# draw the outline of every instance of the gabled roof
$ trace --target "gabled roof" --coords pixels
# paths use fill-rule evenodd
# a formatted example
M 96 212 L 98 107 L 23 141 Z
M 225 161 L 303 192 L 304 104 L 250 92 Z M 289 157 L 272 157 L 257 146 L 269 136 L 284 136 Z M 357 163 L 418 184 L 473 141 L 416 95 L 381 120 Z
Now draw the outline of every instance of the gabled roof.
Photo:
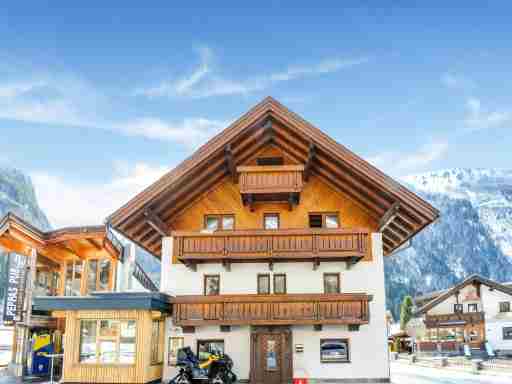
M 161 236 L 170 232 L 173 219 L 187 208 L 202 195 L 224 180 L 236 166 L 243 164 L 266 145 L 273 144 L 299 163 L 306 164 L 310 158 L 310 171 L 332 187 L 343 193 L 356 202 L 378 222 L 382 222 L 385 254 L 389 254 L 437 218 L 440 213 L 424 200 L 343 146 L 272 98 L 267 97 L 232 124 L 201 147 L 187 159 L 125 204 L 108 218 L 109 224 L 128 238 L 158 257 L 161 252 Z
M 87 254 L 93 253 L 96 255 L 110 256 L 117 259 L 121 254 L 121 250 L 107 234 L 106 225 L 69 227 L 48 231 L 42 231 L 9 211 L 0 221 L 0 246 L 11 252 L 16 252 L 21 254 L 30 255 L 30 248 L 36 248 L 40 254 L 56 262 L 66 258 L 83 257 Z
M 477 274 L 473 274 L 458 284 L 443 292 L 417 310 L 416 313 L 417 315 L 424 314 L 435 306 L 441 303 L 451 296 L 455 294 L 462 289 L 467 286 L 471 284 L 481 284 L 498 291 L 508 294 L 512 296 L 512 288 L 489 279 L 483 277 Z

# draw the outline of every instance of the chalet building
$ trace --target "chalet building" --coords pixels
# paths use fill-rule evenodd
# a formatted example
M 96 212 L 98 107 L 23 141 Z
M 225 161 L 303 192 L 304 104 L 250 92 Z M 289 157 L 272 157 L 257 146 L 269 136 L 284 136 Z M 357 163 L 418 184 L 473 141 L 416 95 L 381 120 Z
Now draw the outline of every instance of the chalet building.
M 50 356 L 54 355 L 54 371 L 65 382 L 112 382 L 112 374 L 116 374 L 124 382 L 147 382 L 161 377 L 163 364 L 154 364 L 152 352 L 155 348 L 141 342 L 151 339 L 155 321 L 162 329 L 153 342 L 159 353 L 163 351 L 163 316 L 169 312 L 170 304 L 134 259 L 134 247 L 124 247 L 104 225 L 100 226 L 75 227 L 45 232 L 39 230 L 15 215 L 9 213 L 0 222 L 0 249 L 8 253 L 8 278 L 3 317 L 4 325 L 14 327 L 12 359 L 10 366 L 10 374 L 20 377 L 49 375 L 52 365 Z M 128 298 L 118 291 L 154 291 L 128 294 Z M 133 364 L 133 368 L 120 365 L 117 370 L 110 364 Z M 140 347 L 135 351 L 136 344 L 146 346 L 144 350 Z
M 422 317 L 425 329 L 416 339 L 418 351 L 427 353 L 431 352 L 462 353 L 464 345 L 468 345 L 475 350 L 483 349 L 486 342 L 499 354 L 512 354 L 512 286 L 501 284 L 477 275 L 472 275 L 452 288 L 415 298 L 415 304 L 417 308 L 417 316 Z
M 271 98 L 266 98 L 167 174 L 108 217 L 106 226 L 69 228 L 45 233 L 10 214 L 0 222 L 0 245 L 10 253 L 10 275 L 4 322 L 15 324 L 15 350 L 12 367 L 18 374 L 43 370 L 48 361 L 34 361 L 43 355 L 30 350 L 63 355 L 62 383 L 146 383 L 170 380 L 177 372 L 176 357 L 178 348 L 188 345 L 203 360 L 214 350 L 226 352 L 233 358 L 238 379 L 255 383 L 289 383 L 292 378 L 306 378 L 316 382 L 389 382 L 383 258 L 392 254 L 438 217 L 438 210 Z M 161 259 L 161 279 L 159 291 L 135 260 L 135 245 L 122 247 L 112 230 Z
M 108 217 L 108 225 L 162 260 L 161 292 L 171 297 L 173 315 L 166 317 L 163 380 L 168 380 L 176 374 L 176 351 L 183 346 L 189 346 L 203 359 L 213 350 L 222 350 L 233 358 L 238 379 L 255 383 L 289 383 L 291 379 L 304 377 L 321 382 L 389 382 L 389 375 L 385 310 L 384 259 L 438 217 L 438 212 L 426 202 L 271 98 L 266 98 L 227 128 L 196 151 L 193 155 Z M 80 341 L 77 329 L 74 349 Z

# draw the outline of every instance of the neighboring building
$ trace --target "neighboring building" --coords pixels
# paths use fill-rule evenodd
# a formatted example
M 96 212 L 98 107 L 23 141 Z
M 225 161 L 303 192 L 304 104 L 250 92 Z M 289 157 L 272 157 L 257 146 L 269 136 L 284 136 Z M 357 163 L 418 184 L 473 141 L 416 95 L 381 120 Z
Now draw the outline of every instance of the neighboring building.
M 75 227 L 43 232 L 11 213 L 0 220 L 0 247 L 8 253 L 8 282 L 3 317 L 4 324 L 14 327 L 12 348 L 11 373 L 17 376 L 44 376 L 49 374 L 50 360 L 45 354 L 61 354 L 65 350 L 63 381 L 74 381 L 72 366 L 75 352 L 71 352 L 81 326 L 88 326 L 90 333 L 94 331 L 89 319 L 101 319 L 95 309 L 106 309 L 105 298 L 111 298 L 114 292 L 131 285 L 140 290 L 157 290 L 134 259 L 134 247 L 123 247 L 105 226 Z M 107 349 L 115 344 L 116 332 L 123 336 L 123 323 L 109 322 L 108 324 L 100 321 L 98 333 L 108 333 L 98 349 L 89 345 L 87 353 L 88 363 L 94 358 L 111 358 L 115 353 Z M 124 331 L 127 336 L 137 324 L 129 320 Z M 116 298 L 117 312 L 113 311 L 116 316 L 122 317 L 123 313 Z M 140 311 L 141 317 L 153 315 L 146 309 Z M 81 360 L 86 354 L 85 350 L 75 356 Z M 125 348 L 129 350 L 129 337 L 125 338 Z M 86 309 L 81 303 L 92 302 Z M 83 368 L 81 374 L 87 374 L 87 368 Z M 90 371 L 99 371 L 91 366 Z
M 484 343 L 488 342 L 495 351 L 506 353 L 512 352 L 512 287 L 492 281 L 477 275 L 473 275 L 452 288 L 429 295 L 416 298 L 417 315 L 422 316 L 425 327 L 425 336 L 416 338 L 418 350 L 424 352 L 462 352 L 464 343 L 474 349 L 480 349 L 484 347 Z
M 175 360 L 177 347 L 188 345 L 203 359 L 212 350 L 221 350 L 233 357 L 236 374 L 241 380 L 267 384 L 289 382 L 292 377 L 308 377 L 316 382 L 389 382 L 383 259 L 438 217 L 438 212 L 426 202 L 272 99 L 267 98 L 199 149 L 189 158 L 110 216 L 109 225 L 139 245 L 162 259 L 161 291 L 173 297 L 173 311 L 166 323 L 164 379 L 168 380 L 176 373 Z

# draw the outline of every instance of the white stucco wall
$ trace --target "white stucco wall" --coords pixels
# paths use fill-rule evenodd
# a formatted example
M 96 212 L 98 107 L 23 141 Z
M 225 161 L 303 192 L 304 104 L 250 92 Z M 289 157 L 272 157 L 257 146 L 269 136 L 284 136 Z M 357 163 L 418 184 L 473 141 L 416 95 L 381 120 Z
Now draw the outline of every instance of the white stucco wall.
M 432 308 L 427 312 L 430 315 L 435 315 L 450 314 L 454 313 L 454 306 L 457 302 L 455 294 L 450 296 L 443 301 Z M 478 311 L 482 311 L 482 300 L 467 300 L 467 296 L 471 293 L 474 288 L 471 286 L 466 286 L 460 291 L 459 296 L 459 302 L 457 303 L 463 304 L 463 311 L 464 313 L 468 312 L 468 304 L 478 304 Z
M 302 376 L 304 372 L 311 378 L 389 378 L 389 373 L 386 329 L 384 272 L 381 234 L 372 234 L 373 262 L 359 262 L 348 271 L 344 262 L 323 262 L 315 272 L 312 268 L 312 263 L 274 263 L 274 271 L 269 271 L 268 263 L 248 263 L 232 264 L 229 273 L 219 264 L 199 264 L 195 273 L 181 264 L 171 264 L 172 238 L 164 238 L 162 253 L 162 269 L 161 290 L 171 295 L 203 294 L 203 275 L 212 273 L 220 275 L 220 294 L 257 294 L 257 273 L 286 273 L 287 283 L 287 293 L 323 293 L 323 274 L 327 272 L 340 272 L 341 292 L 352 293 L 365 293 L 373 295 L 373 300 L 370 304 L 370 324 L 361 326 L 359 331 L 349 332 L 347 326 L 324 326 L 322 331 L 314 331 L 313 326 L 292 326 L 292 344 L 304 344 L 304 353 L 296 353 L 293 347 L 294 375 Z M 185 345 L 190 345 L 195 352 L 197 339 L 225 339 L 225 352 L 233 358 L 240 379 L 248 379 L 250 364 L 250 327 L 232 327 L 232 331 L 228 333 L 220 332 L 219 327 L 196 327 L 195 334 L 184 334 Z M 350 348 L 351 364 L 320 364 L 320 338 L 350 338 Z M 170 336 L 180 336 L 180 329 L 175 329 L 169 319 L 166 330 L 166 343 Z M 164 380 L 170 378 L 175 370 L 165 364 Z
M 483 309 L 485 313 L 486 329 L 486 338 L 487 340 L 495 350 L 512 350 L 512 340 L 503 340 L 503 327 L 512 327 L 512 312 L 502 313 L 499 312 L 499 303 L 508 301 L 512 303 L 512 296 L 496 290 L 491 290 L 486 286 L 482 286 L 482 297 Z

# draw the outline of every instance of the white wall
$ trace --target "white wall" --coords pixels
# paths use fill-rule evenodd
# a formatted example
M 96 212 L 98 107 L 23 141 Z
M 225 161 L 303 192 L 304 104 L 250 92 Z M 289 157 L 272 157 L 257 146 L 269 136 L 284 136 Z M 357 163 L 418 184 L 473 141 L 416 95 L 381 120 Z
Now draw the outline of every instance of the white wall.
M 199 264 L 195 273 L 181 264 L 171 264 L 172 239 L 164 238 L 162 253 L 162 269 L 161 290 L 171 295 L 203 294 L 203 275 L 213 273 L 220 275 L 220 294 L 257 294 L 257 273 L 286 273 L 288 293 L 323 293 L 323 272 L 340 272 L 342 293 L 365 293 L 373 295 L 373 300 L 370 304 L 370 324 L 361 326 L 359 332 L 349 332 L 346 326 L 325 326 L 321 332 L 315 332 L 312 326 L 292 326 L 292 344 L 304 344 L 304 354 L 294 354 L 294 374 L 300 375 L 304 369 L 311 378 L 389 378 L 385 307 L 384 271 L 381 234 L 372 234 L 373 262 L 359 262 L 348 271 L 344 262 L 323 262 L 315 272 L 312 268 L 312 263 L 275 263 L 273 272 L 269 270 L 267 263 L 248 263 L 232 264 L 230 273 L 219 264 Z M 249 327 L 233 327 L 231 333 L 221 333 L 218 327 L 196 327 L 196 333 L 184 335 L 186 345 L 190 345 L 195 352 L 197 339 L 220 338 L 225 340 L 225 352 L 233 357 L 241 379 L 247 379 L 249 374 L 250 358 L 250 346 Z M 349 338 L 351 342 L 351 364 L 320 364 L 319 339 L 325 337 Z M 168 321 L 166 342 L 169 337 L 180 333 Z M 164 371 L 164 379 L 168 378 L 173 371 L 167 366 Z
M 512 340 L 503 340 L 503 327 L 512 327 L 512 312 L 504 313 L 499 313 L 499 303 L 507 301 L 512 302 L 512 296 L 496 290 L 491 290 L 486 286 L 482 286 L 482 296 L 483 308 L 485 313 L 486 329 L 486 338 L 495 350 L 512 350 Z
M 429 315 L 435 315 L 450 314 L 454 313 L 454 306 L 457 302 L 455 293 L 447 298 L 443 301 L 432 308 L 426 313 Z M 482 310 L 482 300 L 466 300 L 467 295 L 471 293 L 474 288 L 470 285 L 465 287 L 460 291 L 459 296 L 459 302 L 457 303 L 463 304 L 463 311 L 464 313 L 468 312 L 468 305 L 474 303 L 478 305 L 478 311 Z

